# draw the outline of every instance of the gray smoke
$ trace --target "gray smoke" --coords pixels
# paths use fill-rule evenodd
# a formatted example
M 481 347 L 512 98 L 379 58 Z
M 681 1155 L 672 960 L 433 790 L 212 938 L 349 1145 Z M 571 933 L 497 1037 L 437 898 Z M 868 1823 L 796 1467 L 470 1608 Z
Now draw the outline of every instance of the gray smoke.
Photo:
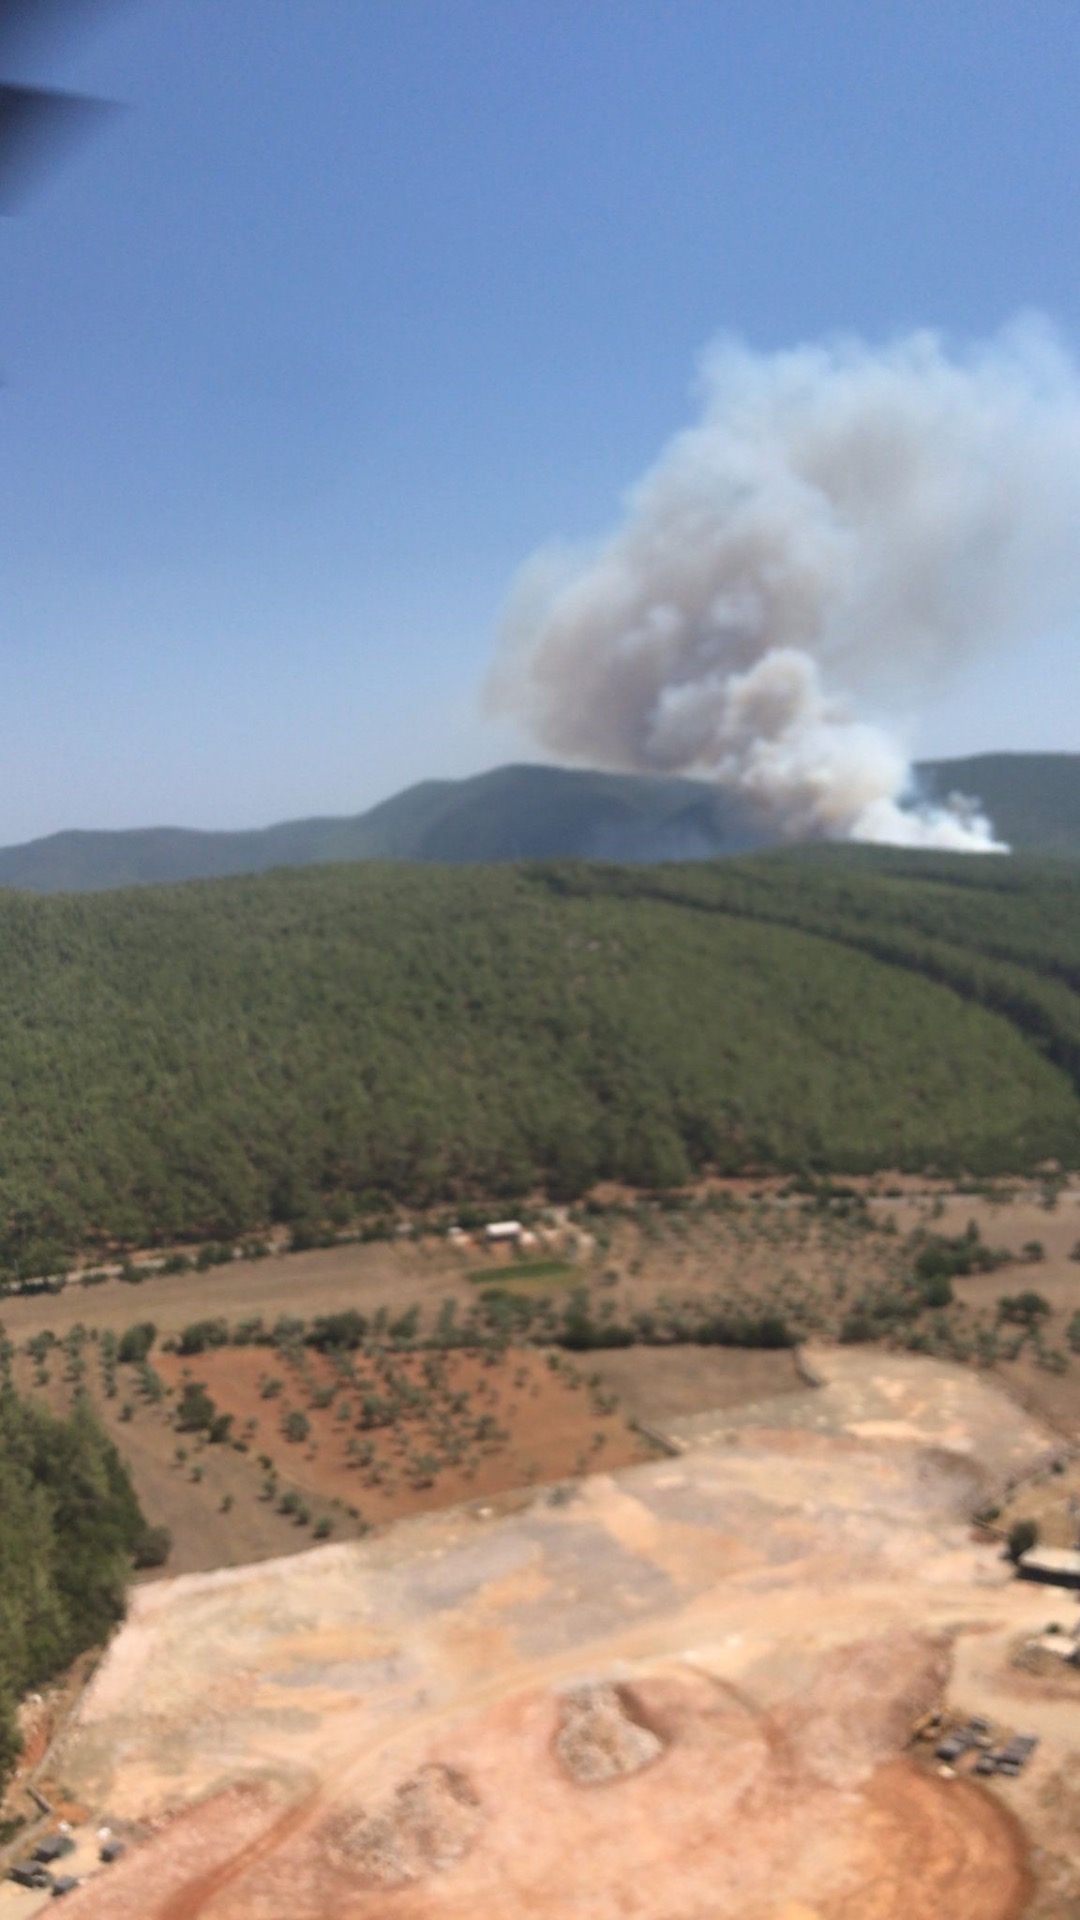
M 500 657 L 488 694 L 494 709 L 522 720 L 537 742 L 560 759 L 612 768 L 704 775 L 750 802 L 779 834 L 980 850 L 1000 845 L 976 804 L 958 795 L 944 807 L 918 803 L 902 735 L 917 711 L 974 655 L 1034 639 L 1080 607 L 1080 379 L 1066 351 L 1045 323 L 1027 318 L 986 344 L 952 355 L 933 333 L 917 333 L 880 350 L 851 338 L 764 356 L 724 340 L 704 359 L 702 419 L 673 440 L 627 498 L 620 526 L 588 554 L 542 551 L 520 573 L 505 616 Z M 871 715 L 901 715 L 895 729 Z

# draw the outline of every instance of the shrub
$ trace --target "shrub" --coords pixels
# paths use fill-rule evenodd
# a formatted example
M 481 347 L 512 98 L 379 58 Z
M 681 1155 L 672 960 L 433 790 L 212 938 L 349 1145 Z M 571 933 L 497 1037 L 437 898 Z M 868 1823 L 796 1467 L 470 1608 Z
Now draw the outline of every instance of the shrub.
M 942 1278 L 965 1277 L 977 1272 L 991 1271 L 1010 1262 L 1011 1258 L 1007 1251 L 991 1249 L 981 1240 L 976 1223 L 972 1220 L 963 1234 L 952 1236 L 925 1232 L 916 1236 L 917 1250 L 914 1263 L 914 1276 L 921 1289 Z
M 332 1348 L 355 1350 L 362 1345 L 368 1330 L 368 1322 L 365 1316 L 353 1310 L 347 1310 L 316 1317 L 304 1338 L 306 1344 L 322 1351 Z
M 857 1308 L 848 1312 L 842 1320 L 839 1332 L 839 1339 L 842 1344 L 855 1344 L 869 1341 L 877 1337 L 879 1330 L 872 1316 L 863 1308 Z
M 121 1362 L 129 1364 L 141 1364 L 146 1360 L 153 1346 L 156 1336 L 156 1326 L 149 1322 L 141 1322 L 129 1327 L 120 1338 L 116 1352 L 117 1359 Z
M 933 1275 L 923 1281 L 921 1291 L 922 1302 L 929 1309 L 942 1309 L 952 1304 L 955 1298 L 951 1280 L 947 1274 L 942 1272 Z
M 181 1355 L 197 1355 L 209 1349 L 227 1345 L 229 1337 L 227 1323 L 221 1318 L 203 1320 L 187 1325 L 180 1334 L 177 1349 Z
M 303 1338 L 306 1324 L 304 1320 L 286 1315 L 280 1315 L 275 1323 L 271 1338 L 272 1344 L 279 1348 L 293 1346 Z
M 184 1387 L 177 1410 L 176 1423 L 178 1431 L 196 1431 L 210 1429 L 217 1416 L 217 1409 L 204 1384 L 189 1381 Z
M 1015 1296 L 1000 1296 L 998 1302 L 998 1320 L 1032 1329 L 1051 1314 L 1052 1308 L 1044 1296 L 1032 1290 L 1027 1290 Z
M 217 1266 L 231 1263 L 234 1257 L 232 1245 L 220 1242 L 208 1242 L 199 1249 L 195 1262 L 196 1271 L 203 1272 Z
M 1022 1519 L 1013 1523 L 1009 1531 L 1007 1542 L 1007 1549 L 1009 1556 L 1014 1562 L 1018 1562 L 1021 1556 L 1037 1544 L 1039 1537 L 1039 1529 L 1037 1523 L 1030 1519 Z
M 287 1441 L 298 1444 L 307 1439 L 310 1433 L 310 1422 L 306 1414 L 298 1409 L 294 1409 L 285 1416 L 282 1425 L 282 1432 Z

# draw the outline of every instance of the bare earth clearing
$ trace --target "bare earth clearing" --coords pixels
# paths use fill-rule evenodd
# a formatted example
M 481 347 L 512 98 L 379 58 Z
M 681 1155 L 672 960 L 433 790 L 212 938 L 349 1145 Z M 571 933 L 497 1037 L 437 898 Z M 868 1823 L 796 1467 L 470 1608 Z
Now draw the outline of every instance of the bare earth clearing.
M 147 1405 L 131 1369 L 120 1368 L 120 1393 L 106 1399 L 94 1345 L 89 1345 L 85 1385 L 129 1465 L 145 1512 L 174 1535 L 168 1573 L 205 1570 L 300 1551 L 311 1537 L 267 1492 L 260 1455 L 271 1458 L 279 1491 L 301 1495 L 313 1525 L 331 1525 L 336 1539 L 353 1537 L 375 1522 L 641 1457 L 641 1439 L 627 1430 L 628 1418 L 664 1429 L 669 1421 L 779 1394 L 801 1384 L 791 1353 L 682 1346 L 595 1352 L 577 1357 L 565 1378 L 598 1379 L 620 1402 L 612 1414 L 597 1414 L 592 1389 L 556 1390 L 533 1356 L 512 1357 L 495 1375 L 506 1442 L 484 1441 L 479 1457 L 458 1468 L 444 1463 L 429 1487 L 401 1466 L 408 1454 L 386 1435 L 373 1436 L 388 1472 L 379 1486 L 355 1459 L 344 1469 L 340 1451 L 356 1430 L 302 1397 L 316 1449 L 282 1440 L 279 1402 L 251 1404 L 246 1357 L 192 1359 L 189 1378 L 205 1380 L 222 1410 L 234 1412 L 234 1440 L 253 1417 L 259 1423 L 245 1452 L 176 1434 L 175 1391 L 161 1405 Z M 711 1210 L 626 1209 L 634 1196 L 611 1192 L 615 1208 L 586 1216 L 565 1243 L 598 1312 L 609 1308 L 621 1317 L 671 1301 L 713 1299 L 794 1316 L 812 1337 L 835 1338 L 852 1303 L 894 1287 L 911 1266 L 910 1236 L 917 1230 L 959 1235 L 973 1220 L 987 1245 L 1007 1248 L 1016 1264 L 955 1280 L 953 1305 L 919 1319 L 932 1351 L 945 1358 L 994 1327 L 1000 1297 L 1035 1287 L 1051 1308 L 1038 1348 L 1028 1340 L 1012 1360 L 1002 1339 L 991 1375 L 1068 1445 L 1080 1443 L 1080 1358 L 1067 1345 L 1067 1325 L 1080 1308 L 1080 1188 L 1000 1183 L 995 1192 L 960 1194 L 921 1181 L 852 1182 L 869 1201 L 863 1215 L 821 1214 L 780 1183 L 729 1182 L 711 1192 Z M 149 1318 L 159 1330 L 153 1361 L 172 1388 L 181 1378 L 161 1346 L 193 1321 L 221 1315 L 233 1326 L 251 1316 L 315 1315 L 353 1309 L 370 1316 L 418 1306 L 429 1328 L 447 1297 L 464 1313 L 479 1295 L 468 1275 L 504 1265 L 507 1254 L 427 1238 L 280 1255 L 130 1285 L 122 1281 L 0 1301 L 0 1318 L 19 1351 L 15 1372 L 20 1389 L 42 1392 L 58 1410 L 71 1403 L 62 1355 L 49 1359 L 46 1383 L 25 1353 L 26 1341 L 46 1328 L 61 1340 L 83 1324 L 95 1340 Z M 1080 1478 L 1044 1489 L 1037 1508 L 1047 1540 L 1069 1535 L 1068 1494 L 1080 1495 Z M 297 1384 L 272 1350 L 262 1349 L 264 1370 Z M 510 1383 L 522 1363 L 531 1375 L 524 1393 Z M 1022 1250 L 1039 1241 L 1046 1257 L 1031 1265 Z
M 1047 1458 L 1047 1433 L 974 1373 L 918 1357 L 820 1349 L 807 1356 L 826 1384 L 712 1417 L 680 1416 L 685 1454 L 529 1498 L 501 1516 L 458 1508 L 293 1558 L 142 1586 L 52 1770 L 90 1814 L 144 1837 L 122 1861 L 69 1897 L 72 1920 L 503 1920 L 524 1914 L 604 1920 L 1006 1920 L 1021 1914 L 1065 1920 L 1080 1900 L 1074 1693 L 1013 1665 L 1015 1643 L 1076 1602 L 1015 1581 L 997 1551 L 972 1536 L 970 1506 Z M 1041 1736 L 1032 1768 L 991 1791 L 920 1764 L 905 1751 L 913 1718 L 945 1695 L 953 1706 Z M 1025 1829 L 1039 1845 L 1034 1874 Z

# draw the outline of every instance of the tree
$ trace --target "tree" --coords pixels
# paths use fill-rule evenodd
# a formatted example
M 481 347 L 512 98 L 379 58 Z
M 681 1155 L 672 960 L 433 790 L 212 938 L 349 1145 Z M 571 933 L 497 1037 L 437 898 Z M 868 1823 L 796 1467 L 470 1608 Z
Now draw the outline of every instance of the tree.
M 121 1363 L 138 1365 L 146 1361 L 156 1339 L 156 1326 L 150 1322 L 140 1322 L 129 1327 L 120 1338 L 116 1351 L 116 1357 Z
M 151 1569 L 163 1565 L 167 1560 L 172 1547 L 172 1538 L 170 1530 L 165 1526 L 148 1526 L 136 1542 L 134 1553 L 134 1565 L 137 1570 Z
M 1037 1523 L 1030 1519 L 1020 1519 L 1011 1526 L 1008 1536 L 1007 1549 L 1009 1556 L 1015 1563 L 1019 1562 L 1021 1556 L 1037 1544 L 1039 1537 L 1039 1529 Z
M 1051 1314 L 1052 1309 L 1045 1297 L 1033 1290 L 1026 1290 L 1015 1296 L 1000 1296 L 998 1303 L 998 1316 L 1001 1320 L 1032 1329 Z
M 217 1415 L 216 1406 L 203 1383 L 188 1382 L 184 1387 L 177 1410 L 176 1423 L 178 1431 L 195 1431 L 210 1429 Z

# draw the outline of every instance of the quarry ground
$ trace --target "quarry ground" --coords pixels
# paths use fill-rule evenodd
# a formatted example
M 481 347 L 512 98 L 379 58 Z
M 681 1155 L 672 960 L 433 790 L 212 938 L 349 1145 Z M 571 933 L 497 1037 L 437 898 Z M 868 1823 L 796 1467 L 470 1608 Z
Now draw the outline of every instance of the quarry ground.
M 68 1898 L 74 1920 L 508 1920 L 519 1915 L 662 1920 L 1075 1920 L 1080 1901 L 1075 1674 L 1036 1675 L 1016 1663 L 1016 1649 L 1077 1601 L 1015 1580 L 998 1547 L 971 1530 L 972 1507 L 1046 1466 L 1057 1438 L 974 1371 L 914 1356 L 821 1346 L 805 1356 L 821 1385 L 669 1418 L 681 1455 L 522 1495 L 508 1512 L 472 1503 L 298 1556 L 144 1585 L 50 1763 L 45 1785 L 72 1810 L 131 1835 L 130 1853 Z M 917 1715 L 938 1703 L 1041 1738 L 1032 1767 L 1014 1782 L 942 1776 L 908 1740 Z M 4 1889 L 0 1918 L 17 1911 Z

